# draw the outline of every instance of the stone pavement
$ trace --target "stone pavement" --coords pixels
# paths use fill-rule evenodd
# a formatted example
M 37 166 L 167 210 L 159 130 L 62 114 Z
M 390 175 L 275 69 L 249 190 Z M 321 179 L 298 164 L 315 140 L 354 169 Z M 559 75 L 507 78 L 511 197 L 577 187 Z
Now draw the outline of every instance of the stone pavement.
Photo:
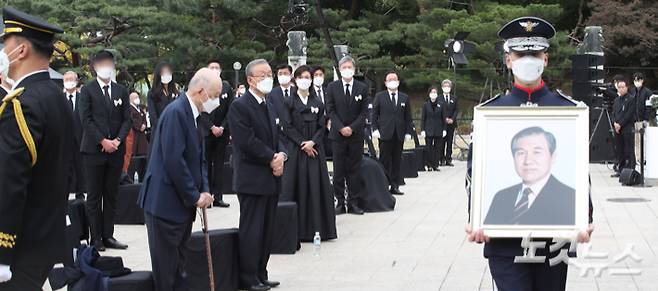
M 384 213 L 369 213 L 363 216 L 343 215 L 337 217 L 338 239 L 331 242 L 323 242 L 320 257 L 313 256 L 313 244 L 302 244 L 302 249 L 296 255 L 273 255 L 269 265 L 270 278 L 282 281 L 282 286 L 273 290 L 359 290 L 493 290 L 491 277 L 486 261 L 482 255 L 482 245 L 467 242 L 465 235 L 467 200 L 464 189 L 465 162 L 457 162 L 454 168 L 442 168 L 441 172 L 421 172 L 419 178 L 406 179 L 407 185 L 401 188 L 407 194 L 398 197 L 396 211 Z M 634 244 L 634 252 L 641 257 L 640 263 L 628 258 L 610 267 L 633 268 L 640 268 L 641 275 L 610 275 L 611 269 L 604 270 L 599 278 L 590 273 L 584 277 L 579 276 L 579 269 L 574 266 L 569 267 L 567 290 L 658 290 L 655 280 L 658 276 L 657 247 L 652 244 L 658 241 L 658 187 L 650 188 L 621 187 L 610 175 L 611 171 L 606 165 L 592 164 L 591 169 L 595 229 L 591 246 L 592 252 L 609 252 L 608 259 L 581 259 L 577 262 L 610 263 L 630 244 Z M 117 226 L 115 237 L 131 246 L 127 251 L 108 251 L 103 255 L 122 256 L 126 266 L 134 270 L 151 270 L 145 226 Z M 237 227 L 239 214 L 236 195 L 228 195 L 225 200 L 232 204 L 230 209 L 213 208 L 208 211 L 210 228 Z M 645 198 L 648 202 L 612 202 L 609 198 Z M 193 231 L 201 229 L 198 219 Z

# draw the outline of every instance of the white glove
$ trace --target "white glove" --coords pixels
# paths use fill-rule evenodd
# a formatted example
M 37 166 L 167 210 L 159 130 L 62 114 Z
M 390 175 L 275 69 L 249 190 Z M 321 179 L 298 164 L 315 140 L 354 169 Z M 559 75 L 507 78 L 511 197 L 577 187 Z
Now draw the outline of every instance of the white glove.
M 425 131 L 421 131 L 421 138 L 425 138 L 426 136 L 426 132 Z
M 411 140 L 411 135 L 409 134 L 405 134 L 405 141 L 407 141 Z
M 446 137 L 447 133 L 447 131 L 445 130 L 443 130 L 442 137 Z
M 381 137 L 379 130 L 375 130 L 372 134 L 372 138 L 375 138 L 380 139 Z
M 12 273 L 10 267 L 11 266 L 0 264 L 0 283 L 6 282 L 12 279 Z

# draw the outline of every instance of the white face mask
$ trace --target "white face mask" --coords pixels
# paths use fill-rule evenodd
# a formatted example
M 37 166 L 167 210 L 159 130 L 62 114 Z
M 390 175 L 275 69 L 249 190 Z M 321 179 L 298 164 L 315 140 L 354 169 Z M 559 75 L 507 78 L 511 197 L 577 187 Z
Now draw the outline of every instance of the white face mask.
M 531 56 L 525 56 L 516 60 L 512 61 L 512 71 L 515 77 L 521 81 L 527 83 L 533 82 L 538 80 L 541 76 L 543 72 L 544 68 L 544 60 L 542 59 Z
M 111 79 L 112 76 L 114 72 L 114 68 L 112 67 L 101 67 L 96 69 L 96 73 L 99 78 L 104 79 Z
M 313 80 L 313 84 L 318 87 L 322 86 L 324 82 L 324 78 L 322 77 L 315 77 Z
M 447 94 L 450 93 L 451 89 L 450 87 L 442 87 L 442 89 L 443 93 Z
M 353 69 L 344 69 L 340 71 L 342 77 L 346 79 L 350 79 L 354 76 L 354 72 L 355 73 Z
M 18 46 L 8 54 L 6 54 L 3 48 L 0 52 L 0 73 L 5 81 L 7 83 L 12 86 L 14 85 L 15 81 L 10 78 L 9 75 L 9 70 L 10 64 L 14 63 L 15 61 L 16 60 L 10 61 L 9 59 L 9 55 L 10 55 L 17 51 L 20 47 L 21 46 Z
M 288 75 L 279 75 L 278 77 L 278 81 L 280 85 L 288 85 L 290 83 L 291 79 L 292 78 Z
M 273 79 L 269 77 L 258 82 L 256 87 L 260 92 L 264 94 L 268 94 L 271 92 L 273 85 Z
M 433 92 L 429 94 L 430 99 L 433 101 L 435 101 L 438 97 L 438 93 Z
M 173 77 L 171 74 L 161 75 L 161 80 L 162 84 L 168 84 L 172 81 Z
M 137 107 L 140 103 L 140 99 L 138 98 L 137 98 L 133 101 L 133 105 L 134 103 Z
M 386 87 L 390 90 L 397 90 L 397 89 L 399 86 L 399 81 L 388 81 L 390 82 L 386 82 Z
M 643 84 L 641 83 L 643 82 L 635 81 L 634 80 L 634 84 L 636 88 L 642 87 Z
M 77 82 L 71 81 L 67 82 L 64 82 L 63 84 L 65 89 L 69 90 L 73 89 L 77 86 Z
M 300 89 L 305 91 L 309 89 L 311 85 L 312 81 L 310 79 L 300 78 L 301 79 L 296 79 L 296 84 L 298 87 Z
M 202 103 L 202 104 L 204 111 L 205 112 L 210 113 L 216 109 L 220 104 L 220 98 L 213 98 L 215 99 L 210 98 L 210 97 L 205 89 L 204 88 L 204 92 L 206 92 L 206 95 L 208 98 L 209 99 Z

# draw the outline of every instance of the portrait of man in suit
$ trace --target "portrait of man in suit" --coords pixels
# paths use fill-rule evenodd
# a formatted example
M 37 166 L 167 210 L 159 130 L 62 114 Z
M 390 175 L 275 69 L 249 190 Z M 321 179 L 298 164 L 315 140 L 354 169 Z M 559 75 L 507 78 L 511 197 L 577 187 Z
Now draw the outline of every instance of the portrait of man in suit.
M 516 174 L 521 178 L 521 182 L 496 192 L 483 224 L 528 225 L 570 225 L 575 224 L 575 189 L 558 180 L 552 173 L 556 160 L 555 154 L 557 143 L 555 136 L 551 133 L 538 126 L 533 126 L 521 130 L 512 138 L 510 146 Z

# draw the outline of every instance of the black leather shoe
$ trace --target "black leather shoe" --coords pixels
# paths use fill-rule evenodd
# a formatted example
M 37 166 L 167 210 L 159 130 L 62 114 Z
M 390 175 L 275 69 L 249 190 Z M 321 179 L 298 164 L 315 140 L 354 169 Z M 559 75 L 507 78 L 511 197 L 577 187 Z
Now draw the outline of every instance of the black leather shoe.
M 397 187 L 393 187 L 390 189 L 390 193 L 394 195 L 404 195 L 404 193 L 400 191 Z
M 107 238 L 109 239 L 104 239 L 103 243 L 107 248 L 116 249 L 127 249 L 128 247 L 129 246 L 118 241 L 114 238 Z
M 454 164 L 451 162 L 446 162 L 446 166 L 454 167 Z
M 439 167 L 435 167 L 434 166 L 433 171 L 438 171 L 436 172 L 440 171 Z
M 276 281 L 265 280 L 261 280 L 261 281 L 263 284 L 272 288 L 276 287 L 280 285 L 280 282 Z
M 243 286 L 239 287 L 239 290 L 256 291 L 267 291 L 271 289 L 270 287 L 261 283 L 258 283 L 260 284 L 249 286 Z
M 620 174 L 619 173 L 615 173 L 611 175 L 611 177 L 616 178 L 620 177 Z
M 98 252 L 104 252 L 106 249 L 102 241 L 98 240 L 96 240 L 92 242 L 92 246 L 95 247 Z
M 347 211 L 345 205 L 341 204 L 338 204 L 335 209 L 335 214 L 338 215 L 344 214 L 348 212 Z
M 230 207 L 230 204 L 225 202 L 222 200 L 216 200 L 213 202 L 213 206 L 221 207 L 222 208 L 226 208 Z
M 365 213 L 364 210 L 357 206 L 358 205 L 348 205 L 347 210 L 347 212 L 351 214 L 362 215 Z

